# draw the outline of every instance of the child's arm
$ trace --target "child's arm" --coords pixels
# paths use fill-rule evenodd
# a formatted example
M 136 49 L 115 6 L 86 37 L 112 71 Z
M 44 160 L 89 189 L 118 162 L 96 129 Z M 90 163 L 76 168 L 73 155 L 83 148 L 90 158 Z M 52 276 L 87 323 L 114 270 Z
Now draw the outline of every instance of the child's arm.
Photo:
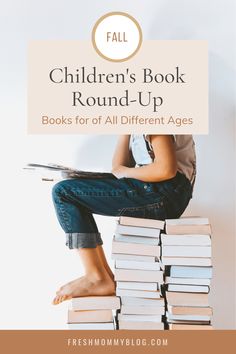
M 131 167 L 135 166 L 135 162 L 133 158 L 132 153 L 129 148 L 130 135 L 121 135 L 118 140 L 118 142 L 113 156 L 112 163 L 112 169 L 114 170 L 119 167 L 122 166 Z
M 176 175 L 177 169 L 177 164 L 175 152 L 173 144 L 172 136 L 168 135 L 151 135 L 150 138 L 153 149 L 155 156 L 154 162 L 148 165 L 140 167 L 133 168 L 133 167 L 130 168 L 123 165 L 122 164 L 114 166 L 112 173 L 118 178 L 126 177 L 127 178 L 134 178 L 146 182 L 156 182 L 166 180 L 172 178 Z

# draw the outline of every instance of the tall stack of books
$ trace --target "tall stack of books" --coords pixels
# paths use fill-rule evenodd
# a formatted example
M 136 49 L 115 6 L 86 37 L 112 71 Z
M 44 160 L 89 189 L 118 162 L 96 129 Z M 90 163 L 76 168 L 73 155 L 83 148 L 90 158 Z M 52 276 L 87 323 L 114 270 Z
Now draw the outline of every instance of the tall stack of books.
M 72 298 L 70 302 L 70 307 L 68 311 L 68 329 L 89 330 L 116 330 L 116 320 L 115 322 L 116 313 L 120 308 L 120 301 L 119 297 L 113 296 L 92 296 L 88 297 L 84 297 Z
M 169 325 L 169 329 L 212 329 L 211 323 L 212 313 L 212 309 L 209 305 L 208 294 L 210 290 L 210 283 L 212 276 L 211 247 L 211 227 L 207 218 L 201 218 L 195 217 L 193 218 L 188 218 L 172 219 L 166 220 L 165 233 L 161 235 L 162 254 L 161 259 L 165 269 L 165 282 L 167 309 L 166 317 Z
M 161 290 L 161 284 L 163 284 L 163 272 L 160 267 L 160 233 L 164 226 L 165 222 L 157 220 L 128 217 L 120 217 L 116 230 L 112 245 L 112 257 L 115 261 L 115 279 L 117 283 L 116 293 L 121 299 L 121 308 L 118 317 L 118 323 L 119 329 L 138 329 L 142 330 L 149 329 L 164 329 L 164 324 L 161 319 L 165 312 L 164 301 Z

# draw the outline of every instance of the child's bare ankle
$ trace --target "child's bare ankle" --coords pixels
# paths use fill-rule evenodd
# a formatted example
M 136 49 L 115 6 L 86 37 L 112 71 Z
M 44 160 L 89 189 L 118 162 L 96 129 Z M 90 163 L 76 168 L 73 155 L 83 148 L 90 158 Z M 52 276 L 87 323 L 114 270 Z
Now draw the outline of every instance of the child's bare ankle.
M 95 272 L 91 272 L 85 276 L 87 277 L 87 278 L 93 282 L 107 281 L 111 280 L 110 275 L 109 277 L 108 273 L 104 272 L 94 271 Z

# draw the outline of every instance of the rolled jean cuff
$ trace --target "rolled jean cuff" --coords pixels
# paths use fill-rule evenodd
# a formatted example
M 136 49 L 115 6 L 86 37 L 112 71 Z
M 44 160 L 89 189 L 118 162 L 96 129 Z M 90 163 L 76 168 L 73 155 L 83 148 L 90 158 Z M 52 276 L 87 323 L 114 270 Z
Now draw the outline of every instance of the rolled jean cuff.
M 100 233 L 66 233 L 66 246 L 70 247 L 68 248 L 70 249 L 89 248 L 96 248 L 97 245 L 102 245 L 103 243 Z

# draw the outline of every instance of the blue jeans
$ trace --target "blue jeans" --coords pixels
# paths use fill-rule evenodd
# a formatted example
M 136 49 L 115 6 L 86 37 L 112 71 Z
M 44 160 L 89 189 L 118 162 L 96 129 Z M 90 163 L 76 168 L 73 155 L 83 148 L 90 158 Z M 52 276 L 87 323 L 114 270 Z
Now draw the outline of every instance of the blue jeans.
M 112 174 L 104 179 L 88 179 L 84 178 L 64 180 L 56 184 L 53 188 L 52 194 L 58 220 L 66 235 L 66 244 L 70 249 L 75 248 L 94 248 L 98 245 L 102 245 L 103 243 L 95 221 L 93 215 L 96 214 L 110 216 L 126 216 L 164 220 L 170 218 L 179 218 L 186 208 L 192 196 L 192 187 L 188 179 L 182 174 L 178 172 L 174 178 L 164 181 L 147 183 L 136 179 L 128 178 L 116 179 Z

